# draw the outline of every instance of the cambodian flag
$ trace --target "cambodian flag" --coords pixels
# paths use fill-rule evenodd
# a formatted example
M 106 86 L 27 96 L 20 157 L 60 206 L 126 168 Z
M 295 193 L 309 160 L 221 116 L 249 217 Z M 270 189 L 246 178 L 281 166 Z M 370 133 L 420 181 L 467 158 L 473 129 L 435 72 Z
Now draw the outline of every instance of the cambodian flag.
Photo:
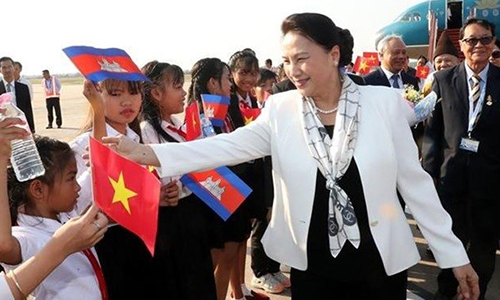
M 230 101 L 229 97 L 217 95 L 207 94 L 202 94 L 201 96 L 205 115 L 209 118 L 213 125 L 219 127 L 223 127 L 225 119 L 228 109 Z
M 140 70 L 125 51 L 117 48 L 102 49 L 85 46 L 73 46 L 63 49 L 63 50 L 84 77 L 94 82 L 98 82 L 107 79 L 114 79 L 126 81 L 150 81 Z
M 219 167 L 219 168 L 207 171 L 187 174 L 181 177 L 180 181 L 219 215 L 224 221 L 227 220 L 248 196 L 253 191 L 242 180 L 226 167 Z

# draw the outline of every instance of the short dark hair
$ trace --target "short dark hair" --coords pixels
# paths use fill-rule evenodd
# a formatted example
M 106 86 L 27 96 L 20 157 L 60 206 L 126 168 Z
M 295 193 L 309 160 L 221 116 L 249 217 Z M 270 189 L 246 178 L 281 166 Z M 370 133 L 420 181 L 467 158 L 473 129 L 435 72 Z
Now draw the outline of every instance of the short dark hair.
M 495 25 L 492 23 L 488 21 L 483 19 L 471 18 L 472 19 L 468 19 L 466 23 L 460 28 L 459 34 L 459 38 L 461 41 L 464 37 L 464 34 L 465 30 L 469 25 L 476 24 L 490 31 L 493 37 L 495 36 Z
M 22 70 L 23 67 L 21 63 L 17 61 L 16 60 L 13 64 L 15 65 L 13 66 L 17 66 Z
M 425 63 L 429 62 L 428 61 L 427 57 L 423 56 L 425 55 L 420 55 L 417 60 L 424 59 Z
M 41 72 L 44 73 L 50 74 L 49 70 L 46 69 Z
M 352 59 L 354 41 L 352 36 L 348 30 L 337 27 L 331 19 L 324 15 L 316 13 L 302 13 L 291 15 L 284 20 L 281 26 L 282 33 L 285 35 L 289 32 L 294 32 L 298 33 L 323 47 L 325 50 L 330 51 L 335 46 L 339 46 L 340 50 L 340 55 L 339 66 L 342 67 L 348 64 Z
M 272 79 L 277 80 L 277 74 L 272 71 L 265 68 L 260 68 L 260 77 L 257 83 L 257 87 L 258 86 L 264 85 L 267 80 Z
M 13 63 L 11 64 L 14 64 L 14 60 L 12 58 L 4 56 L 5 57 L 1 57 L 0 59 L 0 63 L 4 62 L 5 61 L 9 61 Z
M 267 59 L 266 58 L 265 63 L 268 64 L 272 65 L 272 60 L 271 59 Z

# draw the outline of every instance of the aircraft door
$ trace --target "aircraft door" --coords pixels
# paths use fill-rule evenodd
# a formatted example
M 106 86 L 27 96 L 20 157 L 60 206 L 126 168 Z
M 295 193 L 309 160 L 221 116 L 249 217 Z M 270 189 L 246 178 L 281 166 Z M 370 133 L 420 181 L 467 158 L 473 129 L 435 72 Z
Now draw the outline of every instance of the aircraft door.
M 461 1 L 447 1 L 447 29 L 458 29 L 462 27 L 463 4 L 463 2 Z

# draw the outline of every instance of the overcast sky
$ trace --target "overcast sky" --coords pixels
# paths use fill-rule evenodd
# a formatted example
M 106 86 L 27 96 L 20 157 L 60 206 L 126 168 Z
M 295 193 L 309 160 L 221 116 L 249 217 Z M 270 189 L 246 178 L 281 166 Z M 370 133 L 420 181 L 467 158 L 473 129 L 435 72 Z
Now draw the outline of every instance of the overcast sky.
M 118 47 L 127 51 L 139 67 L 154 59 L 179 65 L 183 69 L 190 69 L 197 60 L 206 57 L 217 57 L 226 62 L 235 51 L 248 47 L 254 49 L 262 65 L 266 58 L 272 58 L 275 65 L 281 62 L 280 45 L 280 25 L 283 19 L 292 13 L 303 12 L 316 12 L 328 15 L 338 26 L 350 29 L 355 41 L 355 55 L 365 51 L 374 51 L 374 35 L 377 30 L 390 23 L 404 10 L 423 0 L 381 0 L 377 1 L 333 0 L 256 0 L 252 1 L 232 0 L 195 1 L 191 0 L 157 1 L 146 0 L 134 1 L 115 0 L 53 1 L 3 1 L 0 10 L 0 21 L 4 26 L 3 39 L 0 48 L 0 56 L 10 56 L 23 64 L 23 75 L 39 75 L 43 69 L 49 69 L 53 73 L 73 73 L 78 71 L 60 49 L 68 46 L 84 45 L 102 48 Z

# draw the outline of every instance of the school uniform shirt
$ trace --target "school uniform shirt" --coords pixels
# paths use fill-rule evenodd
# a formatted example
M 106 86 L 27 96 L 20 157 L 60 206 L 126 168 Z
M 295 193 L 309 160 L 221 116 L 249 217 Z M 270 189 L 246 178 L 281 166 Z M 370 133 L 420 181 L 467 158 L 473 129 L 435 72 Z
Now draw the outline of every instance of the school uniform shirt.
M 78 169 L 77 178 L 81 176 L 88 168 L 86 164 L 88 160 L 81 157 L 89 151 L 86 149 L 89 145 L 89 138 L 91 134 L 91 130 L 84 133 L 75 138 L 74 140 L 69 143 L 70 147 L 74 151 Z M 126 136 L 139 143 L 140 137 L 133 130 L 128 127 L 126 129 Z M 106 124 L 106 132 L 107 136 L 118 136 L 120 133 L 108 124 Z
M 69 143 L 70 147 L 74 151 L 78 170 L 77 175 L 77 180 L 81 188 L 75 210 L 79 213 L 92 203 L 91 175 L 86 164 L 89 159 L 83 159 L 82 155 L 88 152 L 86 148 L 89 146 L 89 138 L 91 134 L 91 130 L 82 134 Z M 128 127 L 126 129 L 126 136 L 135 141 L 136 142 L 140 141 L 140 136 Z M 120 135 L 120 133 L 108 124 L 106 124 L 106 135 L 111 137 Z
M 170 136 L 177 141 L 181 143 L 186 141 L 185 137 L 179 132 L 184 132 L 183 126 L 183 122 L 178 118 L 174 116 L 171 116 L 172 124 L 164 120 L 161 123 L 161 128 Z M 142 138 L 144 144 L 159 144 L 168 142 L 158 133 L 148 121 L 142 121 L 140 124 Z M 179 199 L 185 198 L 193 193 L 183 185 L 180 181 L 178 181 L 177 184 L 179 188 Z M 162 185 L 166 185 L 173 180 L 178 180 L 180 179 L 181 176 L 173 176 L 175 177 L 161 178 Z
M 14 300 L 14 298 L 6 280 L 5 275 L 3 272 L 0 272 L 0 299 L 5 300 Z
M 38 300 L 50 299 L 51 300 L 65 300 L 69 299 L 76 300 L 101 300 L 102 298 L 97 278 L 94 270 L 88 258 L 81 252 L 77 252 L 67 257 L 53 272 L 51 272 L 31 294 L 34 297 Z M 60 214 L 61 223 L 55 220 L 40 217 L 36 217 L 23 214 L 19 214 L 17 222 L 18 226 L 12 226 L 12 234 L 19 242 L 23 263 L 33 256 L 44 247 L 51 238 L 56 230 L 60 228 L 65 221 L 69 220 L 69 215 L 65 214 Z M 14 269 L 19 265 L 12 265 L 2 264 L 6 271 Z M 92 253 L 97 257 L 95 250 L 91 248 Z

